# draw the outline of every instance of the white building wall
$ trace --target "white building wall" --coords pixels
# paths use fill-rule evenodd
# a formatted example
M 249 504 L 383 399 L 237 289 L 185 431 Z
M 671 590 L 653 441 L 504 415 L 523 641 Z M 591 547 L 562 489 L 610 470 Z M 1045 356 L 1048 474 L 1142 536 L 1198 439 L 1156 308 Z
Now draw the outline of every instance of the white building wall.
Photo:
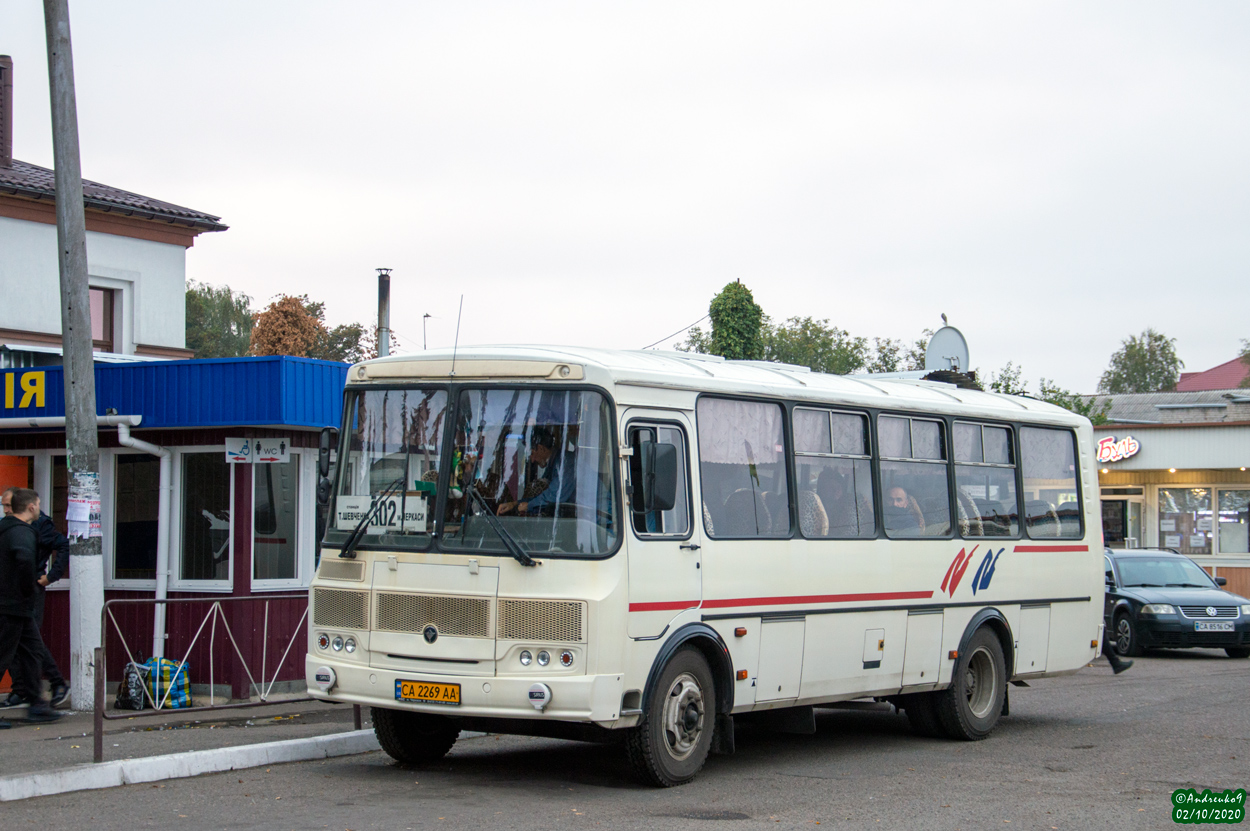
M 89 282 L 93 286 L 118 290 L 115 351 L 133 355 L 136 344 L 185 348 L 185 247 L 90 231 L 86 232 Z M 0 328 L 60 335 L 60 302 L 56 226 L 0 216 L 0 299 Z

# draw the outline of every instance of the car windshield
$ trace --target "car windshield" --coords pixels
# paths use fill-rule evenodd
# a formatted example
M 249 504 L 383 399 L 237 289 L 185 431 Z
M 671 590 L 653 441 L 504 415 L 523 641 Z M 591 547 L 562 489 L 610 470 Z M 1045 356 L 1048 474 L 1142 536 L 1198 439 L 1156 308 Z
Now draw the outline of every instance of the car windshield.
M 506 551 L 497 528 L 502 527 L 525 552 L 536 556 L 546 553 L 605 554 L 615 546 L 619 531 L 619 514 L 614 485 L 611 409 L 602 395 L 589 391 L 491 388 L 462 390 L 458 397 L 450 480 L 444 516 L 443 545 L 450 549 Z M 498 517 L 498 526 L 481 515 L 488 510 Z
M 434 503 L 448 396 L 446 390 L 413 388 L 353 392 L 348 399 L 348 425 L 333 515 L 324 539 L 328 545 L 343 545 L 364 517 L 377 508 L 364 532 L 363 544 L 399 548 L 423 548 L 429 545 L 434 521 Z
M 1203 570 L 1189 559 L 1173 556 L 1148 557 L 1134 556 L 1118 558 L 1117 563 L 1124 586 L 1192 586 L 1206 588 L 1212 587 L 1213 583 Z

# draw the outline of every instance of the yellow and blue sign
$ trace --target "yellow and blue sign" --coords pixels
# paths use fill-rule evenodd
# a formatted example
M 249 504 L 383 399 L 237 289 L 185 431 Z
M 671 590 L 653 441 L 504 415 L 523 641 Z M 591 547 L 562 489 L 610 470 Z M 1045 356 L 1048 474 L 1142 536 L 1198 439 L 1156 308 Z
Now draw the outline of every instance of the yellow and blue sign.
M 46 397 L 46 370 L 18 370 L 5 373 L 3 378 L 4 406 L 7 415 L 9 410 L 24 410 L 32 407 L 41 409 L 45 407 Z

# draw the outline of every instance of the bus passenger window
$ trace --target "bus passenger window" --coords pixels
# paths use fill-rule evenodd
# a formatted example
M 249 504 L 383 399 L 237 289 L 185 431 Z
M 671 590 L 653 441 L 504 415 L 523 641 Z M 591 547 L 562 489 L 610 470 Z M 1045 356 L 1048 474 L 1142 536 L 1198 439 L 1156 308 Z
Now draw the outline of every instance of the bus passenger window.
M 947 455 L 942 423 L 934 420 L 882 415 L 878 419 L 885 526 L 887 535 L 893 538 L 911 538 L 929 536 L 946 536 L 951 533 L 950 504 L 946 462 Z
M 629 470 L 631 489 L 630 503 L 633 528 L 637 536 L 687 536 L 690 531 L 689 502 L 689 481 L 687 471 L 687 454 L 684 434 L 679 428 L 666 425 L 631 426 L 629 441 L 634 453 L 630 459 Z M 657 442 L 674 446 L 677 450 L 677 489 L 673 509 L 666 511 L 646 511 L 643 501 L 641 444 L 646 441 Z
M 956 421 L 953 430 L 956 482 L 956 504 L 960 534 L 965 537 L 989 536 L 1016 537 L 1019 533 L 1019 513 L 1016 489 L 1015 467 L 1011 452 L 1009 428 Z
M 801 534 L 808 538 L 861 538 L 874 536 L 876 532 L 866 418 L 862 415 L 801 408 L 796 408 L 793 415 L 799 522 Z
M 1022 427 L 1020 431 L 1022 476 L 1024 493 L 1025 525 L 1030 538 L 1053 538 L 1078 539 L 1083 536 L 1082 521 L 1076 475 L 1074 435 L 1068 430 L 1048 428 Z
M 783 430 L 783 411 L 779 405 L 760 402 L 702 398 L 697 405 L 699 456 L 705 526 L 708 535 L 715 538 L 775 538 L 788 536 L 790 532 L 790 510 Z

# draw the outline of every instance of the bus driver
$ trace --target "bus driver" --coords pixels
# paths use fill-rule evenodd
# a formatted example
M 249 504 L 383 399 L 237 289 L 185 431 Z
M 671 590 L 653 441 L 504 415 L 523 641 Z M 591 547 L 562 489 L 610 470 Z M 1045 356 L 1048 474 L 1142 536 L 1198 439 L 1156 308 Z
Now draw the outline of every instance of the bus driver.
M 500 503 L 496 515 L 516 514 L 521 515 L 554 511 L 559 504 L 572 503 L 575 484 L 575 467 L 574 454 L 570 452 L 556 453 L 556 437 L 549 428 L 535 427 L 531 435 L 531 446 L 529 461 L 537 468 L 544 468 L 543 476 L 548 482 L 546 489 L 527 501 Z

